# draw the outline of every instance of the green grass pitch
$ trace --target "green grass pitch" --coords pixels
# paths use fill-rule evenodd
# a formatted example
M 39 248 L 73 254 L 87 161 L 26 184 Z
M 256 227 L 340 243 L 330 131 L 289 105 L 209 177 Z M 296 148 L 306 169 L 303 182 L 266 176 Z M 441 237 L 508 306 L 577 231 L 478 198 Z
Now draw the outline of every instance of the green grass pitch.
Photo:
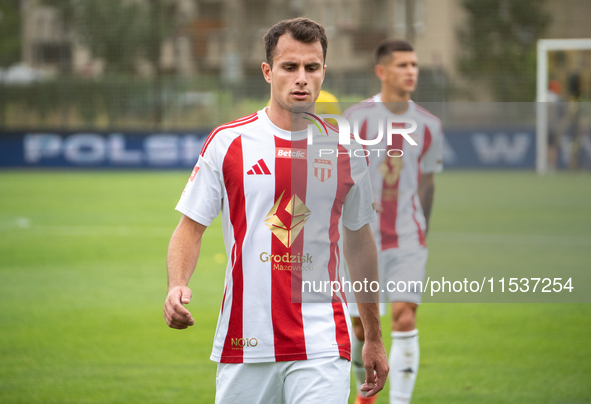
M 161 310 L 166 292 L 165 260 L 168 241 L 180 215 L 173 210 L 190 172 L 146 172 L 0 171 L 0 403 L 213 403 L 216 365 L 208 360 L 223 289 L 225 259 L 219 219 L 207 231 L 198 268 L 192 280 L 193 300 L 189 306 L 198 324 L 184 332 L 167 328 Z M 419 308 L 421 362 L 413 403 L 591 403 L 591 305 L 558 303 L 476 303 L 479 297 L 471 296 L 462 303 L 426 303 Z M 574 287 L 590 296 L 591 244 L 591 176 L 563 174 L 542 178 L 527 172 L 446 172 L 438 176 L 429 246 L 428 275 L 469 276 L 522 274 L 552 276 L 576 274 Z M 386 345 L 389 350 L 389 319 L 382 319 Z M 378 403 L 387 404 L 387 389 L 379 396 Z M 458 297 L 440 296 L 438 301 L 453 300 Z

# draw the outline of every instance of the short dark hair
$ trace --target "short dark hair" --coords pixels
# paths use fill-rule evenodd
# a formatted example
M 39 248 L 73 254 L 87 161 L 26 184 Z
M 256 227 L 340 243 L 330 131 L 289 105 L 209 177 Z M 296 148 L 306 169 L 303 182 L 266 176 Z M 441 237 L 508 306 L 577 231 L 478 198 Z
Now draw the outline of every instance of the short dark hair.
M 411 43 L 405 40 L 397 39 L 391 39 L 383 41 L 379 44 L 376 50 L 376 64 L 381 64 L 386 58 L 390 58 L 393 52 L 399 51 L 406 52 L 413 52 L 414 49 Z
M 313 43 L 319 41 L 321 44 L 323 52 L 323 60 L 326 60 L 327 47 L 328 41 L 324 28 L 319 24 L 312 20 L 302 17 L 284 20 L 276 24 L 267 31 L 263 38 L 266 54 L 267 63 L 272 67 L 274 54 L 279 38 L 288 32 L 295 40 L 306 43 Z

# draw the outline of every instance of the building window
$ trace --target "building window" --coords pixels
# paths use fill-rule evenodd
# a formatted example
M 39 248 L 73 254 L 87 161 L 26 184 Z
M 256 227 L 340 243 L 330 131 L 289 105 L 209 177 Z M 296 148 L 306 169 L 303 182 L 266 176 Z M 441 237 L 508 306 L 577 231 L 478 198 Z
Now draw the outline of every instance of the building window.
M 71 48 L 71 44 L 64 42 L 45 42 L 39 41 L 33 45 L 34 64 L 38 65 L 59 64 L 63 66 L 69 66 L 72 57 Z
M 406 32 L 406 25 L 407 21 L 406 10 L 407 0 L 395 0 L 394 18 L 396 35 L 405 36 Z M 412 0 L 414 8 L 413 26 L 415 33 L 419 34 L 424 32 L 426 28 L 426 4 L 425 0 Z

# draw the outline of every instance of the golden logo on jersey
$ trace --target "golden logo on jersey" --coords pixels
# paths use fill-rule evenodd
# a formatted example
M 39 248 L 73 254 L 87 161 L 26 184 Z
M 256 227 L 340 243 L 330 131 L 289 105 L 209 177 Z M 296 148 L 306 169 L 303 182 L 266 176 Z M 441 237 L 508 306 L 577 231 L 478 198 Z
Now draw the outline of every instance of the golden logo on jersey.
M 404 165 L 402 158 L 398 157 L 386 157 L 385 159 L 379 167 L 380 172 L 383 176 L 385 183 L 384 185 L 387 187 L 393 186 L 398 180 L 402 169 Z
M 273 233 L 285 246 L 289 248 L 303 228 L 311 213 L 311 212 L 297 195 L 292 195 L 285 209 L 285 211 L 291 215 L 291 223 L 285 224 L 281 221 L 277 215 L 277 213 L 279 206 L 284 199 L 285 190 L 277 200 L 274 205 L 268 213 L 264 221 L 266 225 Z
M 258 344 L 258 340 L 255 338 L 233 338 L 232 337 L 231 342 L 232 349 L 242 349 L 245 347 L 256 347 Z

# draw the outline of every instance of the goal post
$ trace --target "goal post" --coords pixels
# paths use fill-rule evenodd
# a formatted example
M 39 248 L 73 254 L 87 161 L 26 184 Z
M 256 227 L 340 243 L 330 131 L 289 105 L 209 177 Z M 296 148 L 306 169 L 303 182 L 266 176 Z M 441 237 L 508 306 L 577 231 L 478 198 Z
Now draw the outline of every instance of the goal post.
M 548 161 L 548 123 L 547 119 L 548 111 L 547 105 L 548 97 L 548 53 L 552 51 L 591 50 L 591 37 L 584 39 L 546 39 L 538 40 L 537 45 L 537 70 L 536 99 L 537 103 L 536 110 L 536 172 L 541 175 L 547 173 Z

